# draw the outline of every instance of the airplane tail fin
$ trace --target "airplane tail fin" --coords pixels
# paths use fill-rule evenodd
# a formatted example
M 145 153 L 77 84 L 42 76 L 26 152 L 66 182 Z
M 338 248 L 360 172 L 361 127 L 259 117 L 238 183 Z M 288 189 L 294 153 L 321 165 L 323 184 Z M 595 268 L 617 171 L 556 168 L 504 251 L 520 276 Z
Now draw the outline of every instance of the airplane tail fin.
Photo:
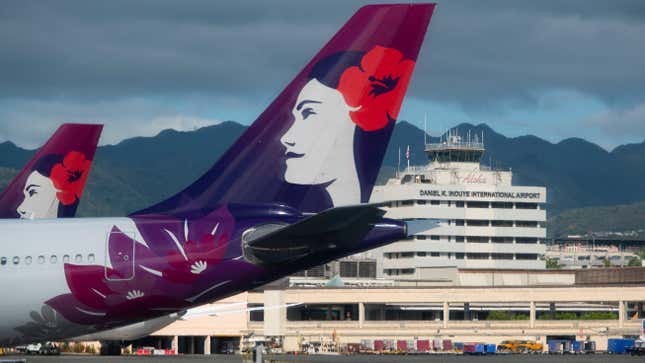
M 67 217 L 74 216 L 85 185 L 91 164 L 103 126 L 95 124 L 63 124 L 40 149 L 0 195 L 0 218 L 25 218 L 29 219 Z
M 306 212 L 317 212 L 335 206 L 350 205 L 368 201 L 378 173 L 434 8 L 435 4 L 400 4 L 396 5 L 370 5 L 360 8 L 337 33 L 287 86 L 258 118 L 206 174 L 178 194 L 160 203 L 134 214 L 156 214 L 185 215 L 213 208 L 217 205 L 230 202 L 284 203 Z

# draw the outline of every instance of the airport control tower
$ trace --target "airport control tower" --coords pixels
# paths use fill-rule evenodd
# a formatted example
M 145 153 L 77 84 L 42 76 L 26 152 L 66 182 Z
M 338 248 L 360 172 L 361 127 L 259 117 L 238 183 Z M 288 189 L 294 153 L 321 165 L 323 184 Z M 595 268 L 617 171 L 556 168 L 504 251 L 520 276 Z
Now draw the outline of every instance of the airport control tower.
M 545 251 L 546 223 L 546 187 L 512 185 L 512 170 L 493 169 L 480 163 L 485 151 L 484 135 L 474 135 L 469 132 L 463 137 L 453 130 L 437 143 L 427 143 L 424 149 L 430 163 L 424 166 L 411 166 L 399 172 L 384 185 L 376 187 L 370 201 L 374 203 L 386 203 L 387 217 L 406 220 L 419 219 L 442 219 L 439 227 L 416 234 L 406 240 L 397 242 L 374 251 L 369 254 L 377 259 L 377 276 L 396 279 L 432 279 L 434 269 L 441 267 L 511 269 L 545 269 L 545 263 L 542 258 Z

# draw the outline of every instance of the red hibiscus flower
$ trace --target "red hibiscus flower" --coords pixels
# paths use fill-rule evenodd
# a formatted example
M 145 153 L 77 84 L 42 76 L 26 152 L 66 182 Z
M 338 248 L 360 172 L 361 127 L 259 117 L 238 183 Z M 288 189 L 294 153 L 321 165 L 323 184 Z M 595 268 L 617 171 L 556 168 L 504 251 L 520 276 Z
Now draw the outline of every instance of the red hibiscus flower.
M 50 177 L 57 191 L 57 199 L 64 205 L 70 205 L 76 202 L 81 197 L 90 167 L 92 161 L 86 159 L 83 153 L 72 151 L 65 156 L 62 162 L 53 166 Z
M 350 112 L 351 119 L 362 129 L 366 131 L 373 131 L 381 129 L 391 120 L 396 120 L 415 64 L 414 60 L 404 59 L 402 53 L 396 49 L 377 46 L 363 56 L 360 67 L 355 66 L 347 69 L 342 74 L 339 82 L 338 89 L 343 95 L 348 105 L 359 109 Z

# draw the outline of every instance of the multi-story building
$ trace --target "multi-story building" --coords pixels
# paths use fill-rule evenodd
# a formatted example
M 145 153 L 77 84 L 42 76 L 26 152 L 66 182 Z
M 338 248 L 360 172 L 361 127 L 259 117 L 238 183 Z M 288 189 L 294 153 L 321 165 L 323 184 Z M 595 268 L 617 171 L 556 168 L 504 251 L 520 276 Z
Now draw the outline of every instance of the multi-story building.
M 374 257 L 377 261 L 377 277 L 424 280 L 433 278 L 433 269 L 440 267 L 516 269 L 545 269 L 545 263 L 542 257 L 545 251 L 546 225 L 546 188 L 534 186 L 518 186 L 512 184 L 512 171 L 493 169 L 479 164 L 486 148 L 477 136 L 464 141 L 457 134 L 450 134 L 442 142 L 425 145 L 425 152 L 430 162 L 425 166 L 408 167 L 384 185 L 375 187 L 371 203 L 383 203 L 387 217 L 405 220 L 441 220 L 438 227 L 422 231 L 404 240 L 367 253 L 367 257 Z
M 636 262 L 643 263 L 640 258 L 639 254 L 645 246 L 645 241 L 632 238 L 569 236 L 570 237 L 554 239 L 547 247 L 545 254 L 546 259 L 555 261 L 562 268 L 593 268 L 613 266 L 628 266 L 632 265 Z

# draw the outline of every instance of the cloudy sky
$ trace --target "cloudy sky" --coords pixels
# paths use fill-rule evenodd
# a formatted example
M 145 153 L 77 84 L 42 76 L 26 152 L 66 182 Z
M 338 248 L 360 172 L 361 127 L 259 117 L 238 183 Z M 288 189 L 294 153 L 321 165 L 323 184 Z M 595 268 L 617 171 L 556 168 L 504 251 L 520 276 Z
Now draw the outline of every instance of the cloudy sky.
M 300 0 L 256 1 L 168 1 L 164 0 L 54 1 L 5 0 L 0 3 L 0 140 L 11 140 L 24 147 L 38 147 L 61 122 L 101 122 L 106 124 L 102 143 L 114 143 L 133 135 L 153 135 L 165 128 L 186 130 L 227 120 L 249 124 L 362 3 L 343 0 L 309 2 Z M 645 1 L 586 1 L 485 1 L 439 0 L 400 118 L 423 126 L 423 115 L 427 112 L 430 134 L 461 122 L 487 123 L 499 132 L 511 136 L 534 134 L 554 142 L 570 137 L 583 137 L 610 149 L 620 144 L 645 141 Z

